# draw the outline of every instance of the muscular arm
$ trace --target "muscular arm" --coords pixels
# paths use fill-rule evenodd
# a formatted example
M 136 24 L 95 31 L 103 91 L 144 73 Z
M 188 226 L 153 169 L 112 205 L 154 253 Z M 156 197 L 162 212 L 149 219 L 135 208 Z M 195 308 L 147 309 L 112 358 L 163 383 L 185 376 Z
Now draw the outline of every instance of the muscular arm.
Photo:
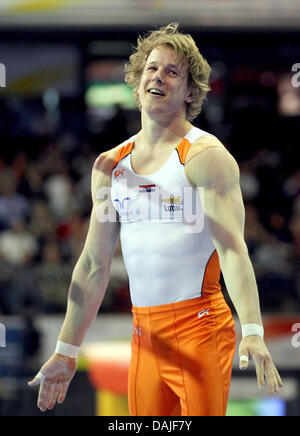
M 204 188 L 204 212 L 206 216 L 212 238 L 218 254 L 221 268 L 228 292 L 237 312 L 241 325 L 251 323 L 262 325 L 262 320 L 257 286 L 255 276 L 244 237 L 245 212 L 239 182 L 239 169 L 235 160 L 220 142 L 212 137 L 203 139 L 199 149 L 205 150 L 196 154 L 186 163 L 186 174 L 192 185 L 198 188 Z M 248 357 L 252 357 L 255 363 L 258 385 L 262 389 L 266 380 L 270 392 L 275 393 L 282 384 L 280 377 L 264 342 L 260 336 L 252 335 L 242 339 L 239 348 L 241 370 L 248 366 Z M 205 148 L 205 141 L 214 147 Z
M 252 323 L 262 324 L 256 280 L 244 238 L 244 232 L 245 212 L 239 182 L 239 169 L 234 159 L 225 148 L 213 147 L 198 154 L 189 161 L 186 168 L 188 177 L 195 187 L 204 187 L 204 209 L 208 222 L 212 238 L 218 254 L 221 268 L 228 292 L 237 312 L 241 324 Z
M 111 264 L 119 233 L 119 224 L 114 213 L 109 219 L 103 219 L 103 214 L 107 218 L 107 207 L 111 212 L 115 210 L 112 206 L 109 193 L 111 172 L 113 160 L 110 153 L 100 155 L 93 167 L 91 188 L 92 192 L 93 204 L 89 228 L 84 248 L 73 272 L 69 292 L 66 316 L 59 337 L 60 341 L 70 345 L 80 346 L 89 327 L 96 315 L 103 299 L 108 284 Z M 62 403 L 66 396 L 68 388 L 77 368 L 77 359 L 57 353 L 53 353 L 49 360 L 43 365 L 40 371 L 33 380 L 28 383 L 30 387 L 40 386 L 37 404 L 41 411 L 53 408 L 56 402 Z
M 68 298 L 67 313 L 59 336 L 59 340 L 71 344 L 79 346 L 82 342 L 87 330 L 97 313 L 104 297 L 109 280 L 110 268 L 112 259 L 116 246 L 119 234 L 119 223 L 114 220 L 114 222 L 101 222 L 101 216 L 107 213 L 106 208 L 113 210 L 109 195 L 110 181 L 110 176 L 112 164 L 111 158 L 103 153 L 96 161 L 93 167 L 91 187 L 93 202 L 93 207 L 90 220 L 90 224 L 84 248 L 73 272 Z M 112 220 L 117 217 L 111 216 Z

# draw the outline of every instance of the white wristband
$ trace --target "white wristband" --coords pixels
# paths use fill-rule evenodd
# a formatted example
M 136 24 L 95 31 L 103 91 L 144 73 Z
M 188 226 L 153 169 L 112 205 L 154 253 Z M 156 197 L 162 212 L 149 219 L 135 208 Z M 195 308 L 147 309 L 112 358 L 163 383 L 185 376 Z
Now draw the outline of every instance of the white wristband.
M 58 355 L 59 354 L 72 358 L 77 358 L 79 351 L 80 347 L 65 343 L 61 341 L 58 341 L 56 347 L 55 351 Z
M 264 328 L 260 325 L 252 323 L 250 324 L 246 324 L 242 325 L 242 336 L 243 338 L 251 335 L 257 335 L 263 338 L 264 336 Z

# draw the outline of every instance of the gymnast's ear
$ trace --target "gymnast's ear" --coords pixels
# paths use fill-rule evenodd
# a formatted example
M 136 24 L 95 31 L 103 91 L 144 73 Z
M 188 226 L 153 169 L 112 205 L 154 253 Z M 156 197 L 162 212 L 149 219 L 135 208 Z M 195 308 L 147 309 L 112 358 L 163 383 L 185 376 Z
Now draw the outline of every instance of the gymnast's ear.
M 194 96 L 193 92 L 191 88 L 189 88 L 189 91 L 187 96 L 185 100 L 185 103 L 189 104 L 193 102 L 194 98 Z

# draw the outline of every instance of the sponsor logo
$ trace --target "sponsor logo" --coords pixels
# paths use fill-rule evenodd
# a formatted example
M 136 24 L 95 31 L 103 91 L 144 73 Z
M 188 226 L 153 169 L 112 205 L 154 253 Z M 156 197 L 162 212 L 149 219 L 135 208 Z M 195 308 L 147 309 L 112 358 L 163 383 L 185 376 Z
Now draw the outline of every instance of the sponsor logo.
M 210 309 L 210 308 L 203 310 L 199 312 L 198 313 L 198 319 L 203 317 L 205 315 L 209 315 Z
M 121 169 L 123 170 L 116 170 L 114 173 L 114 177 L 116 178 L 120 176 L 120 175 L 123 176 L 125 171 L 125 169 Z
M 163 198 L 162 201 L 164 203 L 168 203 L 168 205 L 164 204 L 164 210 L 167 212 L 183 211 L 183 204 L 182 197 L 180 196 L 169 196 L 171 197 Z
M 123 200 L 115 199 L 113 201 L 118 203 L 120 207 L 120 209 L 124 209 L 125 205 L 125 201 L 131 200 L 130 199 L 130 197 L 125 197 L 127 198 L 121 199 Z
M 139 336 L 142 336 L 143 332 L 141 327 L 137 328 L 139 327 L 133 327 L 133 334 L 135 334 Z

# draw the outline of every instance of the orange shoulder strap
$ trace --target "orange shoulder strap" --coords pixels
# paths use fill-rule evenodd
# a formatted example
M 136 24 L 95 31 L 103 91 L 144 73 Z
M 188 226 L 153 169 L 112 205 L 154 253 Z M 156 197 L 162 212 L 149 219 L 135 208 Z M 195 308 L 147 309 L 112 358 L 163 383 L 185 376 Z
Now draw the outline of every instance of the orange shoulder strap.
M 115 159 L 113 169 L 116 167 L 119 162 L 129 154 L 131 153 L 133 146 L 134 142 L 129 142 L 128 144 L 120 148 L 117 153 Z
M 181 164 L 184 165 L 185 163 L 186 157 L 189 150 L 192 144 L 185 138 L 184 137 L 180 144 L 176 147 L 176 149 L 178 153 Z

